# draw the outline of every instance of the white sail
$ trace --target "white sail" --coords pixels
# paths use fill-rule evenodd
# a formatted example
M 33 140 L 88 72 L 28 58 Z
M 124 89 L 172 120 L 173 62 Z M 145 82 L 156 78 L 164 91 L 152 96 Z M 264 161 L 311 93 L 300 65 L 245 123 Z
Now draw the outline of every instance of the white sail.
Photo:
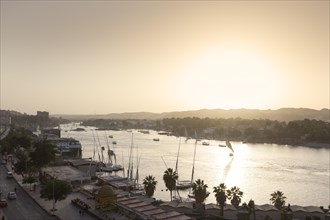
M 234 153 L 234 151 L 230 142 L 227 140 L 226 142 L 226 146 Z

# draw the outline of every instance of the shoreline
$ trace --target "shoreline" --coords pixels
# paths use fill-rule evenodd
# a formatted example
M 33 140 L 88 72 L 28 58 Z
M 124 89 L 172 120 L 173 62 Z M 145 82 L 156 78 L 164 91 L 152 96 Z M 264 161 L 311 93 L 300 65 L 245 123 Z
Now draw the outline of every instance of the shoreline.
M 246 141 L 242 141 L 243 143 L 260 144 L 270 144 L 285 145 L 283 146 L 287 145 L 295 147 L 305 147 L 321 149 L 322 148 L 326 149 L 330 149 L 330 143 L 321 143 L 315 142 L 297 143 L 279 142 L 261 141 L 256 141 L 248 140 Z M 235 141 L 234 139 L 233 141 Z

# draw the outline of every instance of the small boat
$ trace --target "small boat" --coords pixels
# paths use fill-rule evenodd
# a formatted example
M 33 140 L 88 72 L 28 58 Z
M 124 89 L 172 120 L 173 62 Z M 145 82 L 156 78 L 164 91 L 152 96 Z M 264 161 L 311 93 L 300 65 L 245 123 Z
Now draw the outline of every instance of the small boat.
M 205 141 L 204 142 L 203 140 L 202 145 L 208 146 L 209 144 L 209 142 Z
M 76 128 L 71 131 L 87 131 L 83 128 Z
M 181 189 L 179 190 L 188 189 L 192 187 L 192 184 L 190 180 L 181 180 L 183 181 L 178 181 L 176 185 L 176 189 Z
M 101 167 L 101 171 L 106 172 L 114 172 L 118 171 L 123 170 L 123 167 L 120 165 L 107 165 L 109 166 Z
M 169 132 L 164 131 L 160 131 L 159 130 L 158 135 L 169 135 L 171 133 Z
M 154 138 L 153 141 L 159 141 L 161 139 L 157 138 Z

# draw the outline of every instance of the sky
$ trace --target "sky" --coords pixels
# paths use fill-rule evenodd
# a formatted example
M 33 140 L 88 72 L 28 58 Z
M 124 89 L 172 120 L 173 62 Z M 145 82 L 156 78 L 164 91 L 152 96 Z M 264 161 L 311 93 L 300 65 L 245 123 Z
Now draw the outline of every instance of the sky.
M 37 110 L 48 111 L 52 114 L 99 114 L 146 111 L 158 113 L 163 112 L 221 108 L 226 109 L 276 109 L 288 107 L 321 109 L 329 107 L 329 1 L 73 1 L 1 1 L 1 109 L 36 114 Z

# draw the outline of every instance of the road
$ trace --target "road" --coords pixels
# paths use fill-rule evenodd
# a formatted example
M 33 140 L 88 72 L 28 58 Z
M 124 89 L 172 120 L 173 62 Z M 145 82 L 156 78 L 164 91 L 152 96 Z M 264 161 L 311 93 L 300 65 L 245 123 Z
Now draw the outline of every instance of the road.
M 0 136 L 0 140 L 4 139 L 9 133 L 10 132 L 10 128 L 5 128 L 3 131 L 1 128 Z
M 54 220 L 58 218 L 50 216 L 20 187 L 14 179 L 7 179 L 7 170 L 5 165 L 0 165 L 0 189 L 2 192 L 1 197 L 7 199 L 8 203 L 8 207 L 1 207 L 2 211 L 6 217 L 6 219 L 13 220 Z M 15 187 L 17 190 L 17 199 L 13 200 L 9 200 L 6 198 L 8 191 L 14 191 Z

